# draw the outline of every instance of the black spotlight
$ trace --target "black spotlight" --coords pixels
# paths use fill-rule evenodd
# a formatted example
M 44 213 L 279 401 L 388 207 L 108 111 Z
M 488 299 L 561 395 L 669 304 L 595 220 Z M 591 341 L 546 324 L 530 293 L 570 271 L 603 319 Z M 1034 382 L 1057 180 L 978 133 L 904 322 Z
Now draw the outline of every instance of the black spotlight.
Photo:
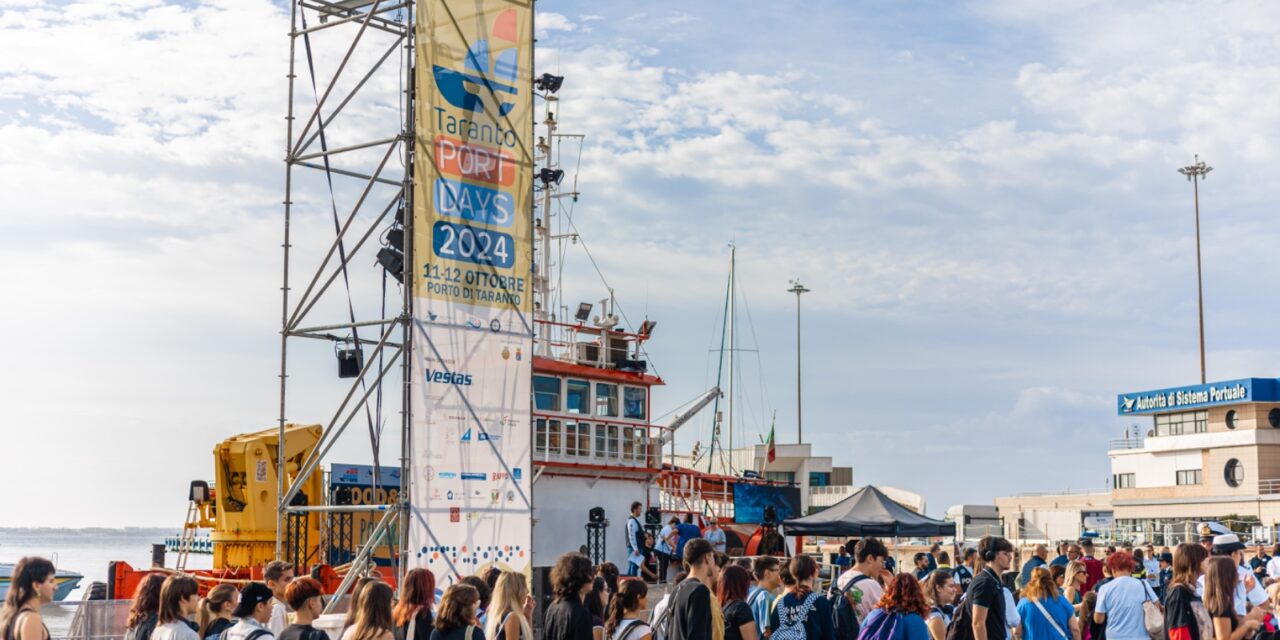
M 384 247 L 377 253 L 377 260 L 382 267 L 399 282 L 403 285 L 403 254 L 389 247 Z
M 539 171 L 539 178 L 545 185 L 556 184 L 560 184 L 564 177 L 565 171 L 558 169 L 544 168 Z
M 335 347 L 335 350 L 338 362 L 338 378 L 354 378 L 358 376 L 363 362 L 362 354 L 361 350 L 358 346 L 347 343 L 343 343 Z
M 656 326 L 656 321 L 647 319 L 643 321 L 638 334 L 642 336 L 642 337 L 649 338 Z
M 583 302 L 579 304 L 579 306 L 574 316 L 580 323 L 585 322 L 589 319 L 593 305 L 592 303 Z
M 661 510 L 657 507 L 650 507 L 645 513 L 645 524 L 650 525 L 661 525 Z
M 397 227 L 389 230 L 386 237 L 387 242 L 387 246 L 401 253 L 404 251 L 404 229 Z
M 535 80 L 535 87 L 540 91 L 551 93 L 556 93 L 561 87 L 565 77 L 552 75 L 548 73 L 545 73 Z
M 590 509 L 588 519 L 590 524 L 601 524 L 606 522 L 604 507 L 595 507 Z
M 778 524 L 777 517 L 777 512 L 774 506 L 770 505 L 765 507 L 763 511 L 763 523 L 767 526 L 774 526 Z

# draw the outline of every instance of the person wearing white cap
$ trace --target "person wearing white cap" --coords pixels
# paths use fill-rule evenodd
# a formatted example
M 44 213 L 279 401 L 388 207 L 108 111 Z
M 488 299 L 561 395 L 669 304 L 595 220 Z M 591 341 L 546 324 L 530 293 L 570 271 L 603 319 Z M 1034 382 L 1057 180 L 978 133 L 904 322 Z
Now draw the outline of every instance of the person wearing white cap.
M 1245 546 L 1235 534 L 1217 534 L 1213 539 L 1211 554 L 1215 556 L 1229 557 L 1236 566 L 1239 578 L 1235 584 L 1234 605 L 1238 616 L 1246 616 L 1246 602 L 1251 606 L 1258 606 L 1269 601 L 1269 598 L 1250 570 L 1242 566 L 1243 553 Z M 1203 597 L 1204 591 L 1205 577 L 1201 576 L 1198 582 L 1197 595 Z

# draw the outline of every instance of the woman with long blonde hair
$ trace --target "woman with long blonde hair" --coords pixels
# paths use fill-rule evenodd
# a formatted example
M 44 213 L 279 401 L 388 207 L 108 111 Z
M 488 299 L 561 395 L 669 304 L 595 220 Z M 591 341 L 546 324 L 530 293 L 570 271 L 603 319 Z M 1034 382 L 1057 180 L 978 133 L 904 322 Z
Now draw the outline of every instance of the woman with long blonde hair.
M 1067 567 L 1063 583 L 1062 595 L 1074 606 L 1078 605 L 1082 602 L 1083 585 L 1087 582 L 1088 578 L 1087 568 L 1083 561 L 1075 560 L 1069 563 Z
M 1022 631 L 1020 635 L 1023 640 L 1079 640 L 1081 636 L 1079 624 L 1075 617 L 1074 609 L 1067 599 L 1060 593 L 1049 571 L 1043 567 L 1035 567 L 1022 592 L 1022 598 L 1016 606 Z
M 488 640 L 534 640 L 529 618 L 533 602 L 530 596 L 527 582 L 524 574 L 508 570 L 501 572 L 497 580 L 491 597 L 484 634 Z

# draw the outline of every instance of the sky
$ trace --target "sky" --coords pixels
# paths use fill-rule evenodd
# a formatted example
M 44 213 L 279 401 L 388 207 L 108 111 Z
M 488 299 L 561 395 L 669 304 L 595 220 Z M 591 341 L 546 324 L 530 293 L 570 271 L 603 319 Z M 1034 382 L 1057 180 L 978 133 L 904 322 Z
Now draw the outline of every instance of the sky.
M 775 411 L 779 442 L 795 440 L 795 297 L 786 291 L 795 277 L 813 291 L 803 297 L 804 436 L 862 483 L 888 484 L 922 493 L 932 514 L 1021 492 L 1107 488 L 1107 444 L 1133 422 L 1115 417 L 1116 393 L 1198 383 L 1195 236 L 1191 186 L 1175 171 L 1198 155 L 1216 168 L 1200 189 L 1208 378 L 1277 377 L 1276 282 L 1273 168 L 1280 159 L 1280 6 L 1253 2 L 613 2 L 539 1 L 537 68 L 565 76 L 557 114 L 563 131 L 584 134 L 572 217 L 607 286 L 579 244 L 563 260 L 566 305 L 615 293 L 633 325 L 646 316 L 659 321 L 648 355 L 667 385 L 652 400 L 657 415 L 676 409 L 712 384 L 731 241 L 737 248 L 743 441 L 759 441 Z M 228 435 L 273 427 L 279 410 L 279 339 L 288 5 L 268 0 L 0 2 L 0 334 L 8 337 L 0 381 L 7 409 L 2 428 L 9 489 L 0 493 L 5 526 L 176 526 L 184 515 L 187 483 L 212 476 L 210 449 Z M 288 419 L 321 423 L 344 388 L 334 376 L 330 344 L 294 353 Z M 302 178 L 294 231 L 301 266 L 332 239 L 332 209 L 317 177 Z M 352 265 L 353 302 L 363 319 L 380 312 L 381 274 L 367 255 Z M 353 107 L 344 143 L 400 120 L 394 99 Z M 362 423 L 345 434 L 331 459 L 368 462 L 370 430 Z M 317 36 L 317 67 L 332 70 L 342 52 Z M 382 461 L 395 461 L 395 416 L 386 411 Z M 704 420 L 680 431 L 680 449 L 708 438 Z M 337 207 L 348 206 L 359 190 L 348 181 L 334 191 Z M 394 96 L 396 79 L 379 78 L 371 88 Z M 356 68 L 381 54 L 357 54 Z

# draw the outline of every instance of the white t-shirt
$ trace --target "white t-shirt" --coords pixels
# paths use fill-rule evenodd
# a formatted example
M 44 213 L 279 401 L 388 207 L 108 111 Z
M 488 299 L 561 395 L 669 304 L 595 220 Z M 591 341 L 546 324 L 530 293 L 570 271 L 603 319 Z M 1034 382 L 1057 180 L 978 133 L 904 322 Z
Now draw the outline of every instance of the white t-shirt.
M 876 606 L 883 595 L 883 588 L 872 576 L 868 579 L 862 580 L 849 589 L 851 596 L 854 591 L 861 591 L 862 595 L 855 610 L 859 620 L 863 620 Z M 842 574 L 837 581 L 837 587 L 842 590 L 857 576 L 865 575 L 855 569 L 849 569 Z
M 1280 579 L 1280 556 L 1277 556 L 1268 561 L 1265 568 L 1268 577 L 1275 579 Z
M 200 640 L 196 632 L 189 627 L 186 623 L 180 621 L 158 625 L 153 631 L 149 640 Z
M 277 599 L 273 599 L 273 606 L 271 616 L 266 627 L 272 632 L 273 636 L 278 637 L 287 625 L 287 610 L 286 605 Z

